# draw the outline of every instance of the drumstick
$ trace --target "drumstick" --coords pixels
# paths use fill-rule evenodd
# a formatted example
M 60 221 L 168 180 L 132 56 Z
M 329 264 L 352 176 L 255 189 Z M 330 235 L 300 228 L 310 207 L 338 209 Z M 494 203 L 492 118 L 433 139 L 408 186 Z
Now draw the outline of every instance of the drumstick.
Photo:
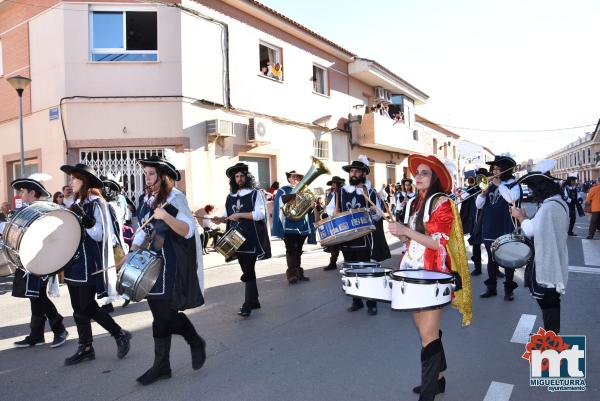
M 153 220 L 155 216 L 154 217 L 154 213 L 152 216 L 135 231 L 134 236 L 140 231 Z M 167 202 L 166 202 L 161 205 L 158 207 L 163 208 L 169 203 Z
M 385 207 L 388 214 L 388 220 L 390 223 L 394 223 L 395 221 L 395 219 L 391 212 L 389 205 L 385 201 L 384 203 Z
M 115 265 L 107 267 L 103 269 L 102 269 L 90 274 L 91 276 L 99 274 L 104 272 L 112 268 L 118 267 Z

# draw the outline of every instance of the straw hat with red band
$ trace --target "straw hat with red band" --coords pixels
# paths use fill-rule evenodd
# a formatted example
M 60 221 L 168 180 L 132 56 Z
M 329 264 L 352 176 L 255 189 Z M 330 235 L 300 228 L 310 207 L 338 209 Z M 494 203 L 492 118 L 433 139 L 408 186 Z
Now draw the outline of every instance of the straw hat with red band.
M 453 183 L 451 175 L 445 165 L 437 158 L 433 156 L 428 156 L 413 154 L 408 157 L 408 166 L 410 171 L 413 176 L 416 176 L 416 172 L 419 165 L 424 164 L 430 167 L 432 171 L 436 174 L 440 182 L 442 189 L 445 193 L 450 193 L 452 189 Z

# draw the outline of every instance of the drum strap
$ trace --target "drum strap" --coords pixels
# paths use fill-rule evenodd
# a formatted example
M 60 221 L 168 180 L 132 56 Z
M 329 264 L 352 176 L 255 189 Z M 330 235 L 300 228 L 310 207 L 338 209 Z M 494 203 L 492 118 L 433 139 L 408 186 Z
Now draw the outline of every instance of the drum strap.
M 405 207 L 404 224 L 408 224 L 410 217 L 412 204 L 418 197 L 416 196 L 407 201 L 407 203 Z

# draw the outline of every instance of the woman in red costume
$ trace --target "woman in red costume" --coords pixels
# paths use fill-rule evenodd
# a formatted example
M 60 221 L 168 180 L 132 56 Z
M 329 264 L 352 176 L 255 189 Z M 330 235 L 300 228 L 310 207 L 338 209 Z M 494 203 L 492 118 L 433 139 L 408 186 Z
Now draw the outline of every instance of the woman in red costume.
M 404 225 L 398 223 L 390 224 L 390 232 L 404 241 L 408 241 L 407 250 L 400 261 L 400 269 L 423 269 L 452 274 L 451 260 L 447 244 L 450 238 L 454 216 L 451 202 L 446 195 L 452 191 L 452 180 L 450 174 L 442 162 L 433 156 L 412 155 L 408 157 L 409 170 L 414 177 L 418 195 L 407 204 Z M 445 378 L 440 373 L 446 369 L 446 362 L 441 337 L 440 323 L 442 315 L 442 307 L 413 311 L 413 318 L 419 332 L 422 345 L 421 354 L 421 386 L 415 387 L 413 391 L 420 394 L 419 400 L 434 400 L 435 395 L 445 391 Z

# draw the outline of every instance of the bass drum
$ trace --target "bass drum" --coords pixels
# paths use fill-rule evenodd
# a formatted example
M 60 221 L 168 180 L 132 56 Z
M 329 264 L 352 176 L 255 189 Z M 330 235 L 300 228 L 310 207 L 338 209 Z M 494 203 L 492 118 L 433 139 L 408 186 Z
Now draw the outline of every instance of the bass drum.
M 116 288 L 118 293 L 127 300 L 138 302 L 144 299 L 151 290 L 163 269 L 164 261 L 162 257 L 155 252 L 144 249 L 139 249 L 129 253 L 126 258 L 120 270 L 118 275 Z
M 43 276 L 55 273 L 68 265 L 75 255 L 83 238 L 83 229 L 77 216 L 72 212 L 53 203 L 38 201 L 16 213 L 10 221 L 6 223 L 3 234 L 4 245 L 9 261 L 18 267 L 37 276 Z

